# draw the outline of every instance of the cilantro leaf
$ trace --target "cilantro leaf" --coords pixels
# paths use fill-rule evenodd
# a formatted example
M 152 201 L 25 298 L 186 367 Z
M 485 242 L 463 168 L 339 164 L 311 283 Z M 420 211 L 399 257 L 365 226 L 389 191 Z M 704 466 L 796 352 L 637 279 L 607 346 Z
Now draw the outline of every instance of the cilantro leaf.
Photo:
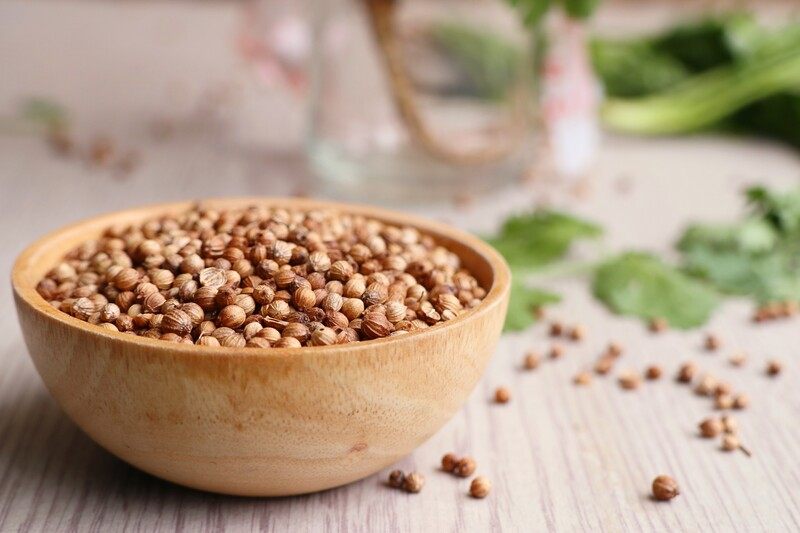
M 596 238 L 602 234 L 601 228 L 594 224 L 561 212 L 545 210 L 538 210 L 533 213 L 511 217 L 505 222 L 497 236 L 488 240 L 506 259 L 513 269 L 534 269 L 549 264 L 565 255 L 574 241 L 579 239 Z
M 706 322 L 717 305 L 718 299 L 717 293 L 706 285 L 692 278 L 654 256 L 646 253 L 628 252 L 611 259 L 599 267 L 595 275 L 593 287 L 595 296 L 618 314 L 633 315 L 645 318 L 665 318 L 671 326 L 683 329 L 700 326 Z
M 524 330 L 535 322 L 536 318 L 534 313 L 536 309 L 552 303 L 556 303 L 560 301 L 560 296 L 556 294 L 539 289 L 527 286 L 516 279 L 512 280 L 511 292 L 508 310 L 504 327 L 504 332 L 517 331 Z

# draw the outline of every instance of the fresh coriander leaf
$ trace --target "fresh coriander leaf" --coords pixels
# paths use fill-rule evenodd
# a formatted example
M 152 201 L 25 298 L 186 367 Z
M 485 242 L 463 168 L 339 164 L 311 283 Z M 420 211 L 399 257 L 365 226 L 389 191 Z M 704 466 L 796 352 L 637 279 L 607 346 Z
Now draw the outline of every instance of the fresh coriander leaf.
M 766 221 L 770 223 L 780 232 L 785 234 L 796 233 L 800 227 L 800 189 L 782 193 L 771 191 L 763 187 L 752 187 L 745 192 L 749 204 L 755 215 L 761 217 Z
M 21 117 L 32 122 L 37 123 L 49 129 L 57 129 L 66 125 L 67 120 L 67 116 L 66 112 L 62 106 L 55 102 L 41 98 L 32 98 L 25 101 L 21 108 Z
M 703 283 L 696 280 L 652 255 L 644 253 L 628 252 L 611 259 L 599 267 L 595 275 L 593 289 L 596 297 L 618 314 L 633 315 L 648 319 L 655 318 L 665 318 L 671 326 L 683 329 L 700 326 L 706 322 L 717 305 L 718 297 L 716 292 Z
M 512 282 L 510 298 L 508 310 L 504 327 L 504 332 L 518 331 L 526 329 L 536 321 L 535 310 L 548 304 L 557 303 L 561 298 L 556 294 L 539 289 L 529 287 L 514 279 Z
M 541 20 L 550 8 L 554 0 L 508 0 L 510 4 L 516 8 L 522 18 L 524 24 L 528 27 L 535 27 Z
M 488 241 L 492 245 L 502 254 L 513 268 L 522 269 L 534 269 L 545 265 L 563 257 L 567 252 L 574 241 L 581 239 L 598 238 L 602 233 L 601 227 L 561 212 L 539 210 L 532 213 L 509 218 L 504 224 L 499 234 Z

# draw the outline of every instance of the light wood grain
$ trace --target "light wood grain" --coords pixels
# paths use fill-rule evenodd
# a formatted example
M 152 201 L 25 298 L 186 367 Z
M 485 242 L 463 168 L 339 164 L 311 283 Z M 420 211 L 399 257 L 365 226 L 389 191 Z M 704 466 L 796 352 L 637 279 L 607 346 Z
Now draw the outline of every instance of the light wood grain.
M 550 280 L 539 283 L 565 295 L 551 315 L 588 325 L 589 335 L 584 344 L 569 347 L 565 357 L 530 374 L 518 370 L 525 349 L 548 347 L 544 324 L 519 334 L 504 336 L 483 378 L 464 409 L 396 467 L 423 471 L 428 480 L 421 495 L 406 495 L 382 485 L 387 470 L 345 487 L 305 496 L 274 499 L 224 497 L 185 489 L 140 472 L 98 447 L 75 426 L 48 395 L 31 362 L 14 315 L 10 284 L 0 282 L 0 531 L 224 531 L 722 531 L 797 531 L 800 527 L 800 462 L 796 459 L 800 432 L 800 371 L 797 356 L 800 333 L 796 320 L 753 327 L 748 302 L 729 301 L 707 327 L 720 333 L 726 345 L 718 355 L 701 351 L 702 330 L 651 337 L 638 322 L 611 316 L 591 299 L 583 280 Z M 261 109 L 262 99 L 282 99 L 277 113 L 291 111 L 291 97 L 254 90 L 226 111 L 234 115 L 232 123 L 192 122 L 175 109 L 174 85 L 186 88 L 179 99 L 187 108 L 222 81 L 249 79 L 228 49 L 237 21 L 234 4 L 31 2 L 0 3 L 0 52 L 3 56 L 0 103 L 9 112 L 22 97 L 43 93 L 68 104 L 84 137 L 106 132 L 143 151 L 143 166 L 124 181 L 115 181 L 108 173 L 54 156 L 38 138 L 0 136 L 0 272 L 9 273 L 14 258 L 34 239 L 71 221 L 134 205 L 207 196 L 218 179 L 234 195 L 287 194 L 304 182 L 303 166 L 295 155 L 268 154 L 231 143 L 246 110 Z M 468 209 L 414 205 L 406 208 L 478 232 L 489 232 L 509 213 L 543 200 L 603 223 L 608 249 L 643 248 L 667 253 L 678 232 L 689 220 L 725 221 L 738 213 L 740 187 L 756 181 L 783 188 L 798 183 L 800 162 L 793 152 L 764 143 L 714 138 L 647 141 L 607 138 L 587 195 L 579 200 L 565 187 L 547 188 L 537 185 L 480 199 Z M 743 438 L 755 456 L 719 453 L 715 443 L 695 437 L 695 423 L 712 412 L 709 403 L 668 379 L 623 393 L 610 377 L 578 390 L 570 382 L 575 372 L 589 365 L 610 338 L 620 339 L 629 348 L 618 368 L 642 368 L 657 361 L 669 377 L 682 361 L 691 359 L 753 396 L 753 408 L 739 415 Z M 437 472 L 438 459 L 448 450 L 475 456 L 479 472 L 493 479 L 494 491 L 480 502 L 467 497 L 468 482 Z M 684 494 L 666 505 L 648 500 L 650 480 L 661 472 L 677 478 Z M 177 120 L 175 137 L 159 141 L 146 134 L 149 121 L 166 113 Z M 784 360 L 786 372 L 774 381 L 763 376 L 763 364 L 769 356 Z M 750 352 L 750 362 L 742 369 L 729 368 L 724 359 L 737 347 Z M 495 386 L 510 386 L 514 399 L 503 407 L 490 402 Z M 286 125 L 282 117 L 268 122 Z

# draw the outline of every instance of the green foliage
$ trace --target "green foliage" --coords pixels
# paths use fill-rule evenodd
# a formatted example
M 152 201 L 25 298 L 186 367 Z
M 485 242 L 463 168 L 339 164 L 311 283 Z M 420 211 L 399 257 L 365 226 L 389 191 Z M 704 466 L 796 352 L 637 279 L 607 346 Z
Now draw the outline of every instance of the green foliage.
M 629 252 L 611 259 L 600 266 L 596 271 L 593 286 L 594 294 L 613 311 L 619 314 L 639 316 L 646 319 L 665 318 L 672 327 L 687 328 L 700 326 L 706 322 L 717 305 L 718 301 L 717 293 L 706 285 L 694 279 L 652 255 L 643 253 Z
M 20 114 L 23 119 L 29 121 L 47 129 L 53 130 L 66 127 L 67 119 L 67 114 L 63 107 L 55 102 L 41 98 L 31 98 L 22 103 Z
M 526 26 L 532 27 L 538 24 L 544 16 L 553 6 L 559 5 L 569 17 L 577 19 L 584 19 L 588 18 L 592 15 L 599 4 L 601 0 L 508 0 L 519 12 Z
M 576 240 L 598 238 L 602 233 L 602 228 L 592 223 L 557 211 L 539 210 L 529 214 L 514 216 L 506 220 L 497 236 L 488 240 L 506 259 L 513 269 L 529 270 L 544 266 L 563 257 Z
M 543 307 L 546 305 L 559 302 L 561 298 L 557 294 L 545 291 L 540 289 L 529 287 L 519 281 L 515 277 L 512 283 L 508 312 L 503 330 L 507 332 L 524 330 L 536 322 L 535 313 L 536 309 Z
M 687 228 L 677 244 L 678 250 L 682 252 L 684 267 L 689 274 L 708 280 L 725 293 L 749 296 L 760 302 L 764 302 L 800 299 L 800 189 L 784 193 L 778 193 L 758 186 L 745 191 L 750 210 L 741 221 L 727 225 L 693 225 Z

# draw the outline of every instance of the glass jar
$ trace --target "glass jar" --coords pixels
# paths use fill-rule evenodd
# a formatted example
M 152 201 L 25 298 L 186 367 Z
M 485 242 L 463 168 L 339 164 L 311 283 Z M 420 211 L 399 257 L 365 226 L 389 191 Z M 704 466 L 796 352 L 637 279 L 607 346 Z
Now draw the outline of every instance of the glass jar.
M 308 0 L 305 5 L 309 31 L 307 148 L 310 167 L 323 190 L 330 196 L 381 201 L 438 199 L 482 194 L 518 180 L 531 161 L 535 81 L 533 34 L 521 24 L 521 20 L 507 0 Z

